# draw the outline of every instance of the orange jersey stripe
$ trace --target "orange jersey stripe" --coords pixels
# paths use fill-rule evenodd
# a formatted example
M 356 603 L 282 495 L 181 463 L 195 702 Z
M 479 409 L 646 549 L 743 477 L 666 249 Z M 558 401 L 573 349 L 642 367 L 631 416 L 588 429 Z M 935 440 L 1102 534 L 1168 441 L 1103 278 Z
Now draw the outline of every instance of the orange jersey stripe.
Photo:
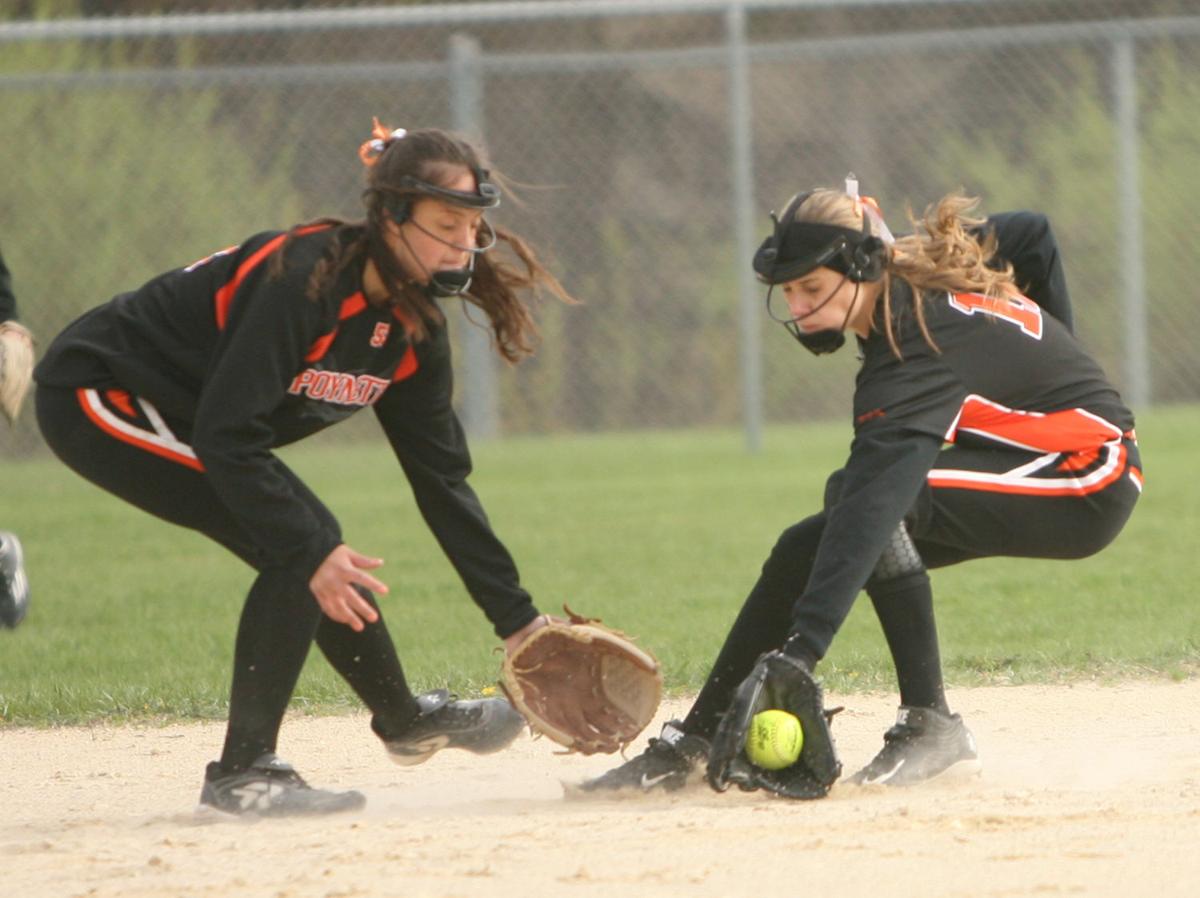
M 367 307 L 367 302 L 363 293 L 360 291 L 343 300 L 339 312 L 339 321 L 345 320 L 362 311 Z
M 276 250 L 286 240 L 286 235 L 280 235 L 270 241 L 254 253 L 239 266 L 234 277 L 219 289 L 215 296 L 215 314 L 218 330 L 224 330 L 228 319 L 229 309 L 234 295 L 245 279 L 265 258 Z
M 394 383 L 405 379 L 413 375 L 418 370 L 418 360 L 415 352 L 412 346 L 410 345 L 397 367 L 392 379 Z
M 234 296 L 244 280 L 265 258 L 277 250 L 290 234 L 281 234 L 256 251 L 239 266 L 233 278 L 218 290 L 214 297 L 216 322 L 219 330 L 224 330 L 228 319 L 229 309 Z M 295 230 L 295 235 L 302 235 L 326 229 L 331 225 L 315 225 Z
M 325 355 L 337 334 L 337 328 L 314 341 L 308 352 L 303 359 L 307 362 L 314 362 L 320 359 Z
M 1079 408 L 1047 413 L 1014 410 L 976 395 L 968 395 L 946 437 L 947 441 L 954 442 L 958 434 L 964 432 L 981 436 L 1016 447 L 1033 451 L 1052 452 L 1080 452 L 1096 449 L 1123 436 L 1120 428 L 1094 414 Z
M 1105 489 L 1127 472 L 1127 451 L 1125 445 L 1114 443 L 1103 448 L 1106 457 L 1103 466 L 1091 473 L 1080 477 L 1069 474 L 1060 477 L 1044 478 L 1029 476 L 1030 465 L 1023 465 L 1012 471 L 999 473 L 946 469 L 932 469 L 926 478 L 930 486 L 936 488 L 952 488 L 1023 495 L 1056 496 L 1083 496 Z
M 314 341 L 304 359 L 307 362 L 315 362 L 322 358 L 327 352 L 338 332 L 338 328 L 336 326 L 333 330 Z M 339 310 L 338 320 L 343 321 L 362 311 L 367 305 L 366 299 L 361 291 L 352 295 L 343 301 Z
M 76 391 L 79 402 L 85 414 L 97 427 L 116 439 L 169 460 L 186 466 L 200 472 L 205 472 L 203 465 L 188 446 L 172 438 L 149 432 L 121 420 L 104 407 L 95 389 L 81 388 Z
M 131 418 L 138 417 L 132 406 L 130 394 L 126 390 L 120 389 L 107 389 L 105 393 L 106 398 L 117 408 Z

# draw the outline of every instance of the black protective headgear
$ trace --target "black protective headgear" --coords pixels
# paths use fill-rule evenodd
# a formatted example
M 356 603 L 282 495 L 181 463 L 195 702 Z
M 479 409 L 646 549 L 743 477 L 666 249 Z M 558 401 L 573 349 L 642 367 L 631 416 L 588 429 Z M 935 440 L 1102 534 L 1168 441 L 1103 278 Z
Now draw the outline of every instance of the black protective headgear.
M 410 221 L 414 195 L 434 198 L 453 205 L 473 209 L 485 210 L 495 208 L 500 204 L 501 190 L 496 184 L 487 180 L 488 170 L 473 167 L 476 185 L 475 191 L 460 191 L 444 187 L 407 175 L 400 178 L 395 186 L 405 194 L 398 198 L 384 200 L 384 209 L 397 225 Z M 480 224 L 487 229 L 481 233 L 481 242 L 474 247 L 447 244 L 470 254 L 466 268 L 432 272 L 426 289 L 431 297 L 443 298 L 461 295 L 469 289 L 473 277 L 475 256 L 494 247 L 497 234 L 485 220 Z M 411 222 L 427 235 L 444 243 L 448 242 L 422 228 L 416 221 Z
M 769 286 L 766 299 L 768 315 L 785 326 L 800 343 L 816 354 L 831 353 L 845 343 L 844 328 L 805 332 L 799 325 L 800 318 L 781 318 L 775 315 L 771 306 L 773 286 L 800 278 L 819 267 L 830 268 L 856 284 L 878 281 L 884 274 L 888 257 L 888 248 L 884 241 L 870 232 L 868 218 L 864 213 L 862 229 L 856 230 L 828 224 L 795 220 L 797 213 L 814 191 L 796 194 L 778 217 L 772 211 L 773 232 L 760 246 L 753 259 L 753 268 L 759 280 Z M 802 318 L 814 314 L 830 301 L 840 285 L 829 296 Z

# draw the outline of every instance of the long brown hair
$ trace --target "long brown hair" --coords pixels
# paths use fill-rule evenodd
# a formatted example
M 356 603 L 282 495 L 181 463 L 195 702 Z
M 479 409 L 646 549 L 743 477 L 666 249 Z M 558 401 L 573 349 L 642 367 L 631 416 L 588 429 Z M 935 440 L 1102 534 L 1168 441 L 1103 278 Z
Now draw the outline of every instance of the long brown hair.
M 920 221 L 909 210 L 906 214 L 914 233 L 897 238 L 889 250 L 883 283 L 881 319 L 889 345 L 898 359 L 902 357 L 894 330 L 891 297 L 891 277 L 900 277 L 912 287 L 914 312 L 919 327 L 928 345 L 936 351 L 937 347 L 926 325 L 924 306 L 928 294 L 944 292 L 970 292 L 998 298 L 1017 292 L 1012 267 L 1007 263 L 999 268 L 990 267 L 997 245 L 995 235 L 989 232 L 981 239 L 971 232 L 986 221 L 971 214 L 979 203 L 978 199 L 954 191 L 928 207 Z M 857 230 L 863 229 L 863 203 L 843 192 L 830 189 L 815 190 L 796 212 L 795 220 L 820 222 Z
M 320 296 L 346 267 L 371 260 L 378 270 L 388 295 L 382 301 L 396 309 L 411 340 L 419 342 L 429 338 L 430 329 L 443 327 L 446 318 L 436 302 L 406 273 L 385 239 L 386 227 L 395 220 L 397 210 L 426 196 L 404 179 L 411 178 L 447 188 L 464 169 L 479 173 L 487 168 L 480 152 L 466 140 L 440 129 L 420 129 L 392 135 L 376 142 L 378 151 L 367 166 L 367 184 L 363 197 L 366 208 L 366 221 L 350 222 L 325 218 L 311 224 L 327 223 L 342 232 L 332 243 L 333 250 L 313 271 L 307 290 L 310 297 Z M 534 249 L 514 232 L 493 225 L 497 240 L 494 250 L 476 255 L 472 286 L 462 298 L 485 312 L 499 355 L 514 363 L 533 353 L 540 332 L 528 305 L 519 292 L 543 287 L 568 304 L 577 302 L 543 265 Z M 504 260 L 498 251 L 504 246 L 515 261 Z M 288 242 L 294 238 L 303 225 L 289 232 Z

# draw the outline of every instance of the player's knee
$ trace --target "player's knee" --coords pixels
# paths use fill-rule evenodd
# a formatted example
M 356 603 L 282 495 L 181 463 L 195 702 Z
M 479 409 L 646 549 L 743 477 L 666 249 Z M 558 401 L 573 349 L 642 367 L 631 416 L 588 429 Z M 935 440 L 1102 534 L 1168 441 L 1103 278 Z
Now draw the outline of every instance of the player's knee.
M 902 521 L 893 533 L 878 560 L 868 582 L 868 587 L 879 587 L 892 581 L 908 580 L 915 577 L 927 576 L 924 563 L 908 532 L 906 525 Z
M 831 474 L 826 482 L 824 494 L 824 509 L 827 513 L 836 505 L 840 498 L 844 480 L 844 469 L 839 469 Z
M 805 519 L 784 530 L 778 539 L 763 567 L 763 577 L 802 577 L 806 580 L 823 531 L 825 519 L 823 513 Z

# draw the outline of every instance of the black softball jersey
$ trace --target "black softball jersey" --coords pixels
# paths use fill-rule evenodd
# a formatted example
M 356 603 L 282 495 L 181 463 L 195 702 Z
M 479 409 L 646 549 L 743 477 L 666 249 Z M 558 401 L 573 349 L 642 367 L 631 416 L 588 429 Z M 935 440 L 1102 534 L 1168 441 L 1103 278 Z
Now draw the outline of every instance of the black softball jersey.
M 794 635 L 820 658 L 868 578 L 882 550 L 924 489 L 972 489 L 985 504 L 987 495 L 1085 498 L 1128 475 L 1140 490 L 1132 414 L 1104 374 L 1065 326 L 1028 298 L 997 299 L 971 294 L 929 294 L 924 306 L 925 323 L 936 349 L 928 344 L 917 322 L 911 286 L 893 279 L 891 289 L 894 327 L 902 358 L 896 357 L 879 321 L 868 338 L 858 340 L 862 357 L 853 401 L 854 435 L 839 497 L 831 508 L 806 588 L 794 607 Z M 946 443 L 959 447 L 975 447 L 1009 457 L 995 470 L 955 470 L 953 451 L 942 452 Z
M 453 407 L 450 347 L 445 328 L 435 328 L 426 342 L 412 343 L 396 311 L 369 303 L 364 296 L 361 265 L 347 266 L 318 298 L 310 298 L 309 278 L 340 238 L 334 228 L 315 226 L 297 230 L 285 250 L 286 232 L 268 232 L 159 277 L 84 314 L 58 336 L 36 368 L 36 380 L 44 386 L 76 389 L 92 423 L 129 443 L 142 438 L 142 449 L 204 473 L 219 496 L 273 564 L 292 568 L 308 578 L 337 545 L 337 537 L 324 527 L 279 473 L 270 450 L 300 440 L 369 406 L 373 408 L 409 481 L 421 513 L 472 596 L 499 632 L 511 632 L 536 614 L 509 553 L 495 535 L 474 492 L 466 482 L 472 464 L 462 428 Z M 150 440 L 122 430 L 122 420 L 105 406 L 134 403 L 151 416 L 158 434 Z M 271 263 L 284 251 L 282 270 Z

